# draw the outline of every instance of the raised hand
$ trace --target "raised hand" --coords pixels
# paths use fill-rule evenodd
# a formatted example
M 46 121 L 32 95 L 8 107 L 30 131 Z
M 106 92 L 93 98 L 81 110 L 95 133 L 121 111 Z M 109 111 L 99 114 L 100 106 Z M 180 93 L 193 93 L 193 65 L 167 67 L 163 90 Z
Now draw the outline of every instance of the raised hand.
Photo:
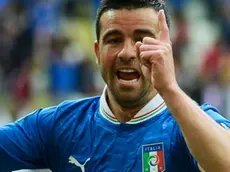
M 163 10 L 161 10 L 158 14 L 158 20 L 160 32 L 159 38 L 155 39 L 150 37 L 146 37 L 144 38 L 142 43 L 137 41 L 136 45 L 137 51 L 139 54 L 140 59 L 142 66 L 146 67 L 150 69 L 151 79 L 152 84 L 154 84 L 155 89 L 160 93 L 164 91 L 172 86 L 177 86 L 176 78 L 175 75 L 173 58 L 172 47 L 169 34 L 169 30 L 166 22 L 166 18 Z

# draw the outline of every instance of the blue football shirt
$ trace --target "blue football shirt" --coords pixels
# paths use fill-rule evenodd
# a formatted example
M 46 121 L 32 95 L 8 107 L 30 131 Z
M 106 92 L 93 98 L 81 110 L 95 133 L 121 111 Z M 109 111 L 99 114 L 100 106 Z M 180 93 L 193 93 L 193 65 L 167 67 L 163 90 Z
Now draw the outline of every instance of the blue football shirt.
M 0 128 L 0 171 L 5 172 L 20 169 L 39 169 L 48 168 L 55 172 L 161 172 L 165 171 L 170 172 L 194 172 L 199 171 L 195 160 L 189 151 L 179 127 L 167 108 L 162 98 L 158 95 L 154 98 L 142 109 L 137 114 L 132 120 L 126 123 L 119 123 L 109 108 L 105 98 L 105 90 L 101 97 L 95 97 L 74 101 L 67 101 L 55 106 L 38 110 L 21 119 L 16 122 Z M 215 108 L 206 104 L 200 107 L 216 121 L 225 128 L 229 128 L 230 124 L 229 121 L 222 117 Z

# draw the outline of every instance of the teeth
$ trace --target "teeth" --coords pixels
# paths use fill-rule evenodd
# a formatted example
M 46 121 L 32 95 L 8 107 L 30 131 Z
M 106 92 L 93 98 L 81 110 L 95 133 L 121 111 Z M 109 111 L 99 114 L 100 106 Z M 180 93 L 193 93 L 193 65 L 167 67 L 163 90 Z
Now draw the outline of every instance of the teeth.
M 130 83 L 134 83 L 138 81 L 138 79 L 127 80 L 119 79 L 120 80 L 123 82 Z
M 123 69 L 119 70 L 119 72 L 129 73 L 136 72 L 134 69 Z

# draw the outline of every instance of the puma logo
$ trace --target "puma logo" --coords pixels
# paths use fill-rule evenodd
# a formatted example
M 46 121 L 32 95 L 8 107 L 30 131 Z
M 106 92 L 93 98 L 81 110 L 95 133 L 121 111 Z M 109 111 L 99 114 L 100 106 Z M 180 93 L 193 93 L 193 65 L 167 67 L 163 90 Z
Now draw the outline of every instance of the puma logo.
M 82 172 L 85 172 L 85 167 L 86 163 L 91 159 L 89 158 L 87 159 L 84 164 L 80 164 L 73 156 L 70 156 L 69 159 L 69 163 L 74 164 L 79 167 L 80 167 Z

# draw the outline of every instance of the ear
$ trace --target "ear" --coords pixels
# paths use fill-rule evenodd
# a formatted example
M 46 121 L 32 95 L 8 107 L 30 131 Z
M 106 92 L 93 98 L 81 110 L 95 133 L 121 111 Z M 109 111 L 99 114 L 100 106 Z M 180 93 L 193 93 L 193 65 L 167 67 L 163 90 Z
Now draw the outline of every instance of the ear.
M 94 51 L 97 58 L 96 57 L 96 62 L 99 66 L 100 63 L 100 59 L 99 50 L 99 45 L 97 40 L 95 41 L 94 42 Z

